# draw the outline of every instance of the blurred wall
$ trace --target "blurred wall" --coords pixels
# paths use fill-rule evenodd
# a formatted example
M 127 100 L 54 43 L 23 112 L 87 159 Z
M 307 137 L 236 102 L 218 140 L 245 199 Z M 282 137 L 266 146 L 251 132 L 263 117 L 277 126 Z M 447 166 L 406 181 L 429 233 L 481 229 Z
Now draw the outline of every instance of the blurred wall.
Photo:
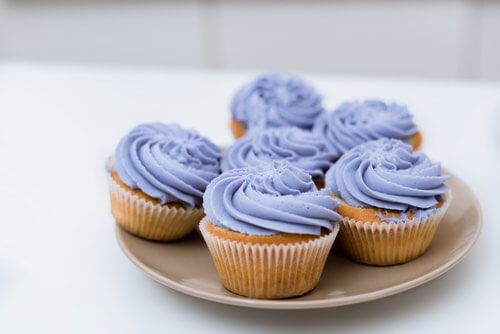
M 281 0 L 197 0 L 178 1 L 145 0 L 0 0 L 0 57 L 30 59 L 180 66 L 205 66 L 223 68 L 248 68 L 317 71 L 371 75 L 397 75 L 454 78 L 500 79 L 500 2 L 489 0 L 440 0 L 436 1 L 398 0 Z

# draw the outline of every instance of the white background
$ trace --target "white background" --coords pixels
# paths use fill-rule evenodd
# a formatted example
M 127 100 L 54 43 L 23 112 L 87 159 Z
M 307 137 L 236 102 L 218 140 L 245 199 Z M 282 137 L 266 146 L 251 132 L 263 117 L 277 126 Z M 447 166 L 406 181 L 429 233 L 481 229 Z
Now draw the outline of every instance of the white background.
M 344 73 L 368 75 L 388 75 L 448 78 L 500 79 L 500 0 L 494 0 L 219 0 L 0 0 L 0 58 L 80 62 L 160 65 L 219 68 L 257 68 Z
M 498 264 L 500 226 L 497 217 L 500 182 L 498 175 L 499 149 L 500 85 L 441 81 L 423 81 L 304 75 L 320 89 L 330 108 L 345 99 L 374 96 L 404 102 L 409 105 L 424 136 L 424 151 L 465 180 L 477 194 L 484 211 L 484 229 L 472 252 L 457 266 L 440 278 L 405 293 L 368 303 L 324 310 L 290 311 L 255 310 L 216 304 L 180 294 L 160 285 L 147 277 L 122 254 L 115 240 L 114 225 L 109 209 L 104 163 L 122 135 L 137 123 L 149 121 L 179 122 L 186 127 L 193 127 L 219 143 L 230 143 L 228 100 L 235 88 L 256 73 L 80 66 L 63 66 L 0 62 L 0 333 L 149 333 L 155 331 L 171 333 L 254 333 L 259 332 L 302 333 L 306 332 L 345 333 L 370 332 L 389 333 L 458 332 L 499 333 L 498 317 L 500 270 Z

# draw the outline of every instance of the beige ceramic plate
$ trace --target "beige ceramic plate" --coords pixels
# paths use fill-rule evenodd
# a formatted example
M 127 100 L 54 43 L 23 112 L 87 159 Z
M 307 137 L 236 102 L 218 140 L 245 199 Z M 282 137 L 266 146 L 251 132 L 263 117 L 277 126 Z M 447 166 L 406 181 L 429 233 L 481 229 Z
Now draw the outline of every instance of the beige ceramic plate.
M 225 290 L 219 281 L 207 247 L 199 233 L 194 233 L 186 239 L 173 243 L 151 242 L 134 236 L 117 227 L 116 233 L 119 244 L 129 259 L 155 280 L 171 288 L 193 296 L 217 302 L 249 307 L 277 309 L 298 309 L 330 307 L 363 302 L 380 298 L 398 293 L 420 285 L 446 272 L 459 262 L 471 248 L 479 235 L 481 224 L 481 213 L 479 205 L 474 195 L 466 185 L 453 175 L 448 183 L 453 193 L 453 201 L 428 251 L 421 257 L 406 264 L 387 267 L 377 267 L 362 265 L 346 259 L 335 249 L 330 255 L 320 282 L 316 289 L 302 297 L 282 300 L 259 300 L 242 297 Z

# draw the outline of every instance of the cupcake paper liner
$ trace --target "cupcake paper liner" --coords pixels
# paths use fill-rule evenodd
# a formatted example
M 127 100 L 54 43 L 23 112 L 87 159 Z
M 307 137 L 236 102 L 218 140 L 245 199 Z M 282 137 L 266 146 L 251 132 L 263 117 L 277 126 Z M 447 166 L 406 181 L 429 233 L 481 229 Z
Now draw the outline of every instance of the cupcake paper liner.
M 401 264 L 416 258 L 424 253 L 428 248 L 434 236 L 437 229 L 447 210 L 452 199 L 451 193 L 447 193 L 443 206 L 436 211 L 433 215 L 427 217 L 415 218 L 409 221 L 397 223 L 377 222 L 364 222 L 344 217 L 342 221 L 339 236 L 339 241 L 345 254 L 354 260 L 365 264 L 376 265 L 388 265 Z
M 326 235 L 306 242 L 285 244 L 257 244 L 224 239 L 207 231 L 208 219 L 204 218 L 200 224 L 200 229 L 211 254 L 219 276 L 225 288 L 236 294 L 254 298 L 273 299 L 284 298 L 302 295 L 310 291 L 318 284 L 328 255 L 339 229 L 339 224 L 335 222 L 333 231 Z
M 111 204 L 111 212 L 117 223 L 124 229 L 133 234 L 147 239 L 161 241 L 169 241 L 181 238 L 192 232 L 204 215 L 203 208 L 180 208 L 151 202 L 139 197 L 121 186 L 108 174 Z

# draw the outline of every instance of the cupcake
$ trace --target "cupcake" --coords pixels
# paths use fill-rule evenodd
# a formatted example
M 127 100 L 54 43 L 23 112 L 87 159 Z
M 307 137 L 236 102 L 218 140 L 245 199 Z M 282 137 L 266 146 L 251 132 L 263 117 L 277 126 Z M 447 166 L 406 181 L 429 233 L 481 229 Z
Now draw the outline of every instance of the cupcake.
M 340 217 L 335 211 L 338 203 L 326 193 L 317 190 L 309 174 L 285 161 L 275 161 L 270 164 L 230 170 L 222 174 L 211 182 L 204 195 L 204 205 L 206 216 L 200 223 L 200 230 L 207 244 L 222 283 L 231 292 L 248 297 L 271 299 L 299 296 L 311 290 L 317 285 L 323 270 L 326 259 L 338 231 Z
M 401 264 L 416 258 L 427 250 L 442 219 L 451 201 L 451 195 L 444 183 L 447 177 L 441 174 L 440 164 L 432 162 L 424 153 L 412 151 L 411 146 L 399 140 L 383 138 L 375 141 L 370 141 L 357 146 L 343 155 L 331 168 L 327 173 L 325 187 L 340 204 L 338 211 L 343 216 L 339 238 L 343 251 L 354 260 L 365 264 L 380 265 Z
M 323 184 L 324 180 L 324 175 L 334 160 L 334 156 L 320 137 L 314 135 L 309 131 L 302 130 L 295 127 L 282 127 L 256 130 L 249 134 L 238 140 L 224 151 L 221 161 L 221 171 L 225 171 L 238 168 L 256 166 L 265 163 L 269 163 L 275 160 L 287 160 L 293 165 L 303 169 L 310 174 L 317 185 Z
M 176 125 L 167 125 L 159 123 L 139 125 L 133 129 L 119 142 L 108 168 L 112 215 L 120 226 L 132 234 L 148 239 L 166 241 L 178 239 L 190 233 L 204 216 L 202 205 L 202 197 L 206 187 L 220 173 L 220 159 L 219 148 L 210 141 L 193 131 L 183 129 Z
M 272 127 L 295 126 L 309 131 L 312 127 L 316 118 L 324 112 L 321 96 L 316 92 L 314 88 L 307 83 L 296 77 L 283 74 L 272 73 L 263 75 L 248 83 L 238 90 L 231 102 L 230 109 L 232 114 L 231 127 L 233 133 L 236 138 L 243 136 L 248 130 Z
M 354 101 L 341 104 L 338 108 L 319 117 L 314 125 L 313 132 L 324 139 L 330 149 L 335 155 L 340 156 L 354 147 L 365 142 L 382 138 L 390 138 L 399 139 L 408 143 L 415 149 L 419 147 L 422 139 L 417 127 L 413 121 L 413 117 L 409 112 L 406 106 L 399 105 L 395 103 L 388 103 L 378 100 L 366 100 L 364 101 Z

